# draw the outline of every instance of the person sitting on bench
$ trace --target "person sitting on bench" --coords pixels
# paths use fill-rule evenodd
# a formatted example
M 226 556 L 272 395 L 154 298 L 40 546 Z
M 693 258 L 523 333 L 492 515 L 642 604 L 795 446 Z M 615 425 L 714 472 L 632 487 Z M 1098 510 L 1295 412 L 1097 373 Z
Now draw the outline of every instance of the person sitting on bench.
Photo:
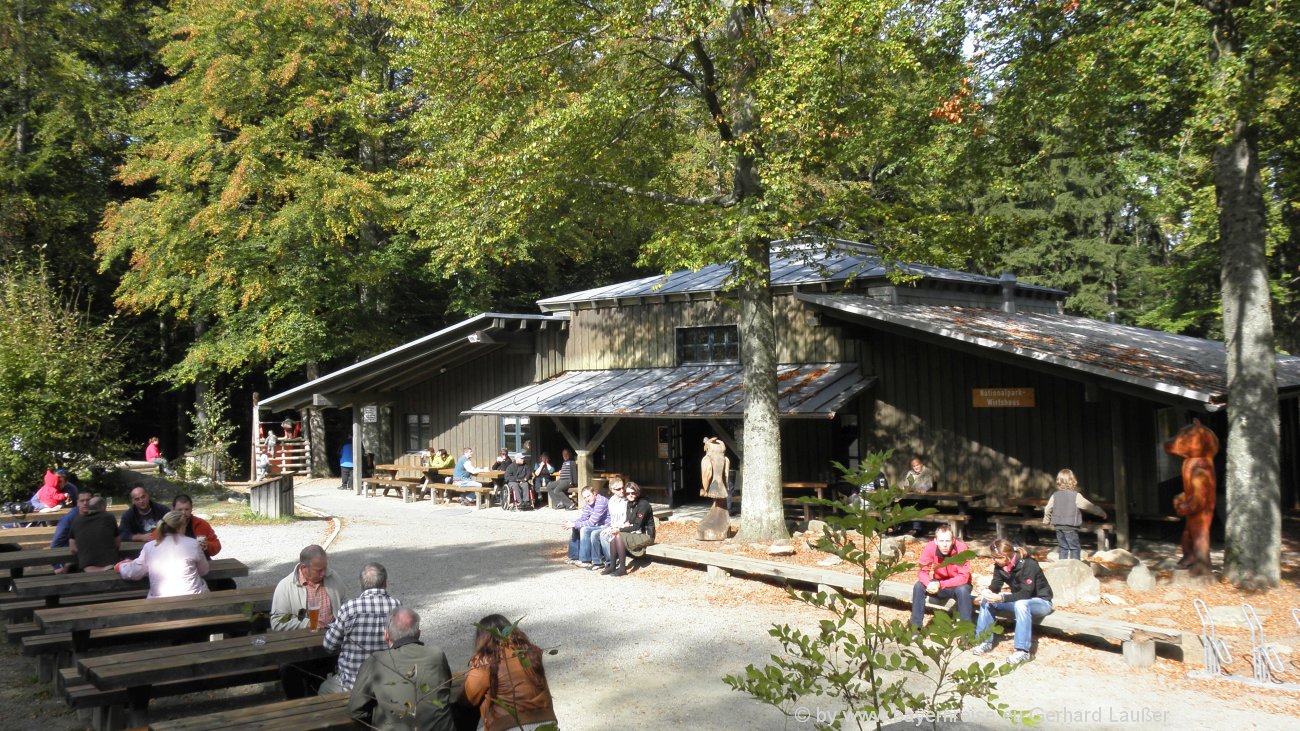
M 562 452 L 563 461 L 557 479 L 546 488 L 551 509 L 575 509 L 576 505 L 569 497 L 567 491 L 575 487 L 577 479 L 577 465 L 570 450 L 565 447 Z
M 949 526 L 944 525 L 936 528 L 934 539 L 924 546 L 920 555 L 918 577 L 913 587 L 911 625 L 919 630 L 923 622 L 927 597 L 943 599 L 951 598 L 956 601 L 958 616 L 961 620 L 972 622 L 973 606 L 970 565 L 968 560 L 955 563 L 947 563 L 951 558 L 968 549 L 965 543 L 955 539 Z
M 530 493 L 532 472 L 526 462 L 527 456 L 520 452 L 505 471 L 504 480 L 507 489 L 503 507 L 519 509 L 532 509 L 531 491 Z
M 1005 539 L 997 539 L 992 546 L 994 574 L 989 586 L 983 593 L 976 626 L 976 636 L 983 641 L 972 652 L 977 655 L 987 654 L 993 649 L 994 641 L 989 633 L 994 623 L 994 612 L 1012 610 L 1015 619 L 1014 640 L 1015 651 L 1005 661 L 1014 666 L 1031 660 L 1033 617 L 1051 614 L 1053 592 L 1037 561 Z

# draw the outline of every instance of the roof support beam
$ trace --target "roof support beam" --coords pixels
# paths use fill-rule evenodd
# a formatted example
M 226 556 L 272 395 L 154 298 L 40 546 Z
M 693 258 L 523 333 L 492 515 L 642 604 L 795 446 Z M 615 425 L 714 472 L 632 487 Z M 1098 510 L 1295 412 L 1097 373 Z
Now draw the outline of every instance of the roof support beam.
M 715 432 L 716 436 L 738 457 L 743 457 L 743 453 L 733 435 L 722 424 L 718 419 L 710 417 L 705 420 Z

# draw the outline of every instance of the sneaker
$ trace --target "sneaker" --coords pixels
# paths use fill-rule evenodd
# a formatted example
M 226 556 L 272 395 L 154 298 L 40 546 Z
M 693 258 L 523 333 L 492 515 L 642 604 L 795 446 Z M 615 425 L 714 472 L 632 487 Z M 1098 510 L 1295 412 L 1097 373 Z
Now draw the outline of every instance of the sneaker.
M 606 567 L 602 564 L 594 564 L 590 567 L 592 571 L 597 571 L 597 572 L 601 571 Z
M 590 562 L 581 561 L 575 564 L 580 568 L 590 569 L 592 565 Z
M 1015 650 L 1007 659 L 1007 664 L 1015 666 L 1028 662 L 1031 658 L 1028 652 L 1021 650 Z
M 580 562 L 576 559 L 566 559 L 565 563 L 571 565 L 579 565 Z
M 976 646 L 972 651 L 973 654 L 978 655 L 984 655 L 992 651 L 993 647 L 992 642 L 986 641 Z

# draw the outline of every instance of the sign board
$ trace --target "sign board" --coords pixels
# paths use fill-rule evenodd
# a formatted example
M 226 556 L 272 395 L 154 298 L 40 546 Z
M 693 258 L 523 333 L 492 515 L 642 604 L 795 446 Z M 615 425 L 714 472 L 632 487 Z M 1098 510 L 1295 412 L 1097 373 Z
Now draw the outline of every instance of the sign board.
M 973 408 L 1035 408 L 1035 388 L 977 388 L 972 390 Z
M 362 407 L 363 423 L 378 423 L 378 409 L 377 405 L 367 405 Z

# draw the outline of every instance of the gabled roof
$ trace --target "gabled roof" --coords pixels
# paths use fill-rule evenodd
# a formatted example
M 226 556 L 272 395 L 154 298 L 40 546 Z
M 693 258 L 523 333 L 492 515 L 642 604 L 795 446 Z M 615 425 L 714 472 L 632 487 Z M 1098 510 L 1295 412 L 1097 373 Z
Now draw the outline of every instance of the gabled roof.
M 567 327 L 568 315 L 550 315 L 483 313 L 283 392 L 262 400 L 258 407 L 275 410 L 301 408 L 313 404 L 314 396 L 347 398 L 351 394 L 362 392 L 371 395 L 402 388 L 438 372 L 505 347 L 504 338 L 493 339 L 490 334 L 549 327 Z
M 569 371 L 544 382 L 519 388 L 469 409 L 464 414 L 542 414 L 554 416 L 620 417 L 737 418 L 743 415 L 745 400 L 740 364 Z M 820 364 L 783 364 L 778 366 L 778 412 L 787 418 L 830 418 L 875 379 L 863 376 L 856 363 L 824 363 Z
M 771 255 L 771 286 L 778 291 L 821 285 L 841 284 L 851 280 L 884 281 L 892 270 L 949 283 L 1000 289 L 1000 278 L 951 270 L 933 266 L 895 262 L 887 265 L 872 247 L 852 242 L 823 240 L 819 245 L 797 242 L 774 242 Z M 536 303 L 545 312 L 567 311 L 583 305 L 613 305 L 622 301 L 657 297 L 689 299 L 710 296 L 724 288 L 732 274 L 731 264 L 716 264 L 694 271 L 679 271 L 541 299 Z M 1053 300 L 1064 298 L 1065 292 L 1059 289 L 1016 283 L 1017 295 Z M 829 244 L 831 252 L 825 253 Z
M 798 293 L 797 298 L 819 306 L 838 317 L 898 331 L 929 333 L 937 340 L 974 346 L 1114 381 L 1157 393 L 1199 402 L 1209 410 L 1221 409 L 1227 402 L 1226 352 L 1221 342 L 1060 314 L 1011 313 L 983 309 L 921 305 L 883 305 L 865 296 Z M 1277 356 L 1277 382 L 1280 396 L 1300 391 L 1300 356 Z

